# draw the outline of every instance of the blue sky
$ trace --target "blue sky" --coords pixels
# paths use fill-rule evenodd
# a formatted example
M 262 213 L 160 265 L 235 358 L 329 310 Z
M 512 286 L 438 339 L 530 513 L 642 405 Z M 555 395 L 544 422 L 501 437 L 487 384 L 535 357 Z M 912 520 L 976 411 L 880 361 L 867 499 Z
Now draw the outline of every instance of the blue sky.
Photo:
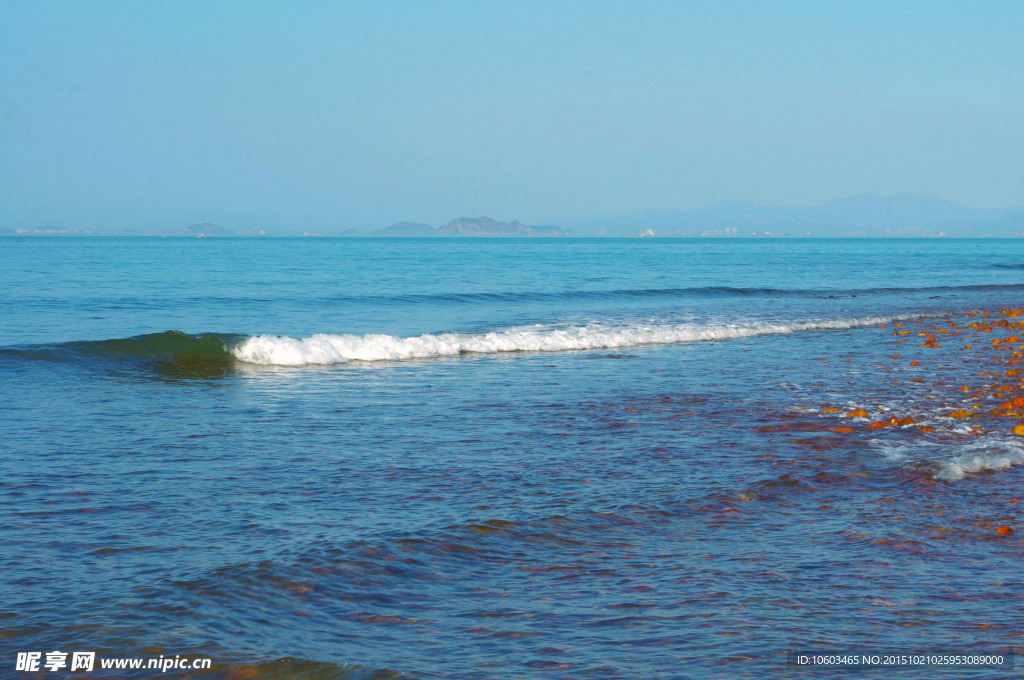
M 1024 205 L 1024 2 L 379 2 L 57 2 L 5 0 L 0 6 L 0 227 L 109 228 L 175 226 L 207 221 L 234 227 L 297 230 L 372 229 L 403 219 L 438 224 L 461 215 L 549 223 L 592 215 L 689 208 L 724 200 L 800 206 L 863 193 L 932 195 L 975 207 Z

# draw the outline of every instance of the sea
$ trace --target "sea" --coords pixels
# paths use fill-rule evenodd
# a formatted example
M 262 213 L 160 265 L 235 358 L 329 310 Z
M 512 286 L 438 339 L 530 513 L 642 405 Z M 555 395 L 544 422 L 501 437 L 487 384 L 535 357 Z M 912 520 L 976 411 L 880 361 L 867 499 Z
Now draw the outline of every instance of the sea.
M 1008 678 L 1024 632 L 1024 466 L 1023 417 L 1024 351 L 1024 239 L 136 238 L 0 237 L 0 678 L 180 677 L 234 680 L 868 677 Z M 134 660 L 177 664 L 164 671 L 104 667 Z

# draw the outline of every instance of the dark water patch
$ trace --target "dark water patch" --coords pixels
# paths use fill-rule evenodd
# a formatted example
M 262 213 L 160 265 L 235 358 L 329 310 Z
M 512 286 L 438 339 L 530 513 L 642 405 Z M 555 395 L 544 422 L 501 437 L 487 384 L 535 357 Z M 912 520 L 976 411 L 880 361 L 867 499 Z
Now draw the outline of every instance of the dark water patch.
M 334 547 L 321 545 L 293 554 L 290 558 L 224 565 L 189 580 L 166 581 L 154 591 L 140 594 L 148 599 L 175 601 L 192 598 L 265 602 L 280 595 L 293 598 L 350 603 L 352 620 L 366 623 L 378 615 L 411 619 L 404 613 L 437 603 L 435 587 L 473 588 L 471 583 L 462 583 L 457 574 L 484 570 L 501 565 L 518 565 L 516 571 L 531 572 L 585 571 L 602 566 L 600 556 L 633 551 L 637 533 L 651 528 L 645 518 L 612 513 L 585 513 L 579 520 L 558 515 L 520 523 L 497 519 L 469 522 L 442 530 L 381 537 L 374 541 L 356 541 Z M 558 564 L 546 561 L 544 555 L 559 554 L 564 562 Z M 391 611 L 366 610 L 367 605 Z

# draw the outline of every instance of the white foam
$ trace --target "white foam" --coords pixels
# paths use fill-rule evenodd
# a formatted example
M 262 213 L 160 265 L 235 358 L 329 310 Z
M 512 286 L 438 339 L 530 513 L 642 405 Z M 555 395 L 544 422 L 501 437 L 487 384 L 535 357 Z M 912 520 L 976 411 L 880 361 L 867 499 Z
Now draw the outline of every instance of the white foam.
M 555 352 L 559 351 L 622 348 L 653 344 L 669 344 L 781 334 L 824 329 L 845 329 L 878 324 L 911 317 L 867 317 L 869 318 L 808 321 L 785 324 L 756 322 L 745 324 L 719 325 L 680 324 L 676 325 L 643 325 L 620 327 L 593 325 L 560 329 L 541 326 L 478 334 L 443 333 L 404 338 L 383 334 L 357 335 L 319 334 L 300 339 L 282 336 L 265 335 L 250 337 L 231 351 L 238 360 L 252 364 L 290 366 L 338 364 L 353 361 L 382 361 L 451 356 L 467 353 L 495 353 L 525 351 Z
M 952 482 L 980 472 L 1005 470 L 1016 465 L 1024 465 L 1024 443 L 1017 440 L 997 439 L 986 439 L 968 444 L 959 443 L 941 446 L 938 442 L 920 441 L 912 445 L 888 445 L 876 438 L 868 442 L 878 447 L 885 458 L 901 465 L 915 466 L 925 464 L 934 471 L 932 473 L 935 478 Z M 947 457 L 952 451 L 956 451 L 957 455 Z
M 940 464 L 936 477 L 950 481 L 962 480 L 966 475 L 987 471 L 997 471 L 1024 464 L 1024 445 L 1013 441 L 1005 440 L 989 441 L 965 447 L 968 451 Z M 974 449 L 978 451 L 969 451 Z

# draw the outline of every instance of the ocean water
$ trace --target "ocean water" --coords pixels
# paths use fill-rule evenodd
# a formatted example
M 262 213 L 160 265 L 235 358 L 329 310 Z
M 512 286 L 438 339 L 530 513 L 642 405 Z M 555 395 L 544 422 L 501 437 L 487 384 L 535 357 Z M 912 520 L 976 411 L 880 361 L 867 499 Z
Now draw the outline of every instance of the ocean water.
M 98 657 L 206 657 L 214 668 L 184 675 L 205 678 L 659 678 L 822 677 L 789 664 L 789 652 L 1004 654 L 1017 650 L 1023 629 L 1024 437 L 1013 434 L 1024 393 L 1014 367 L 1023 350 L 1024 240 L 292 239 L 0 238 L 0 512 L 0 677 L 15 677 L 18 652 L 95 651 Z M 900 677 L 1006 677 L 1006 670 L 917 668 L 898 670 Z M 143 671 L 43 672 L 40 677 L 151 677 Z M 846 670 L 850 677 L 881 677 L 894 671 Z

